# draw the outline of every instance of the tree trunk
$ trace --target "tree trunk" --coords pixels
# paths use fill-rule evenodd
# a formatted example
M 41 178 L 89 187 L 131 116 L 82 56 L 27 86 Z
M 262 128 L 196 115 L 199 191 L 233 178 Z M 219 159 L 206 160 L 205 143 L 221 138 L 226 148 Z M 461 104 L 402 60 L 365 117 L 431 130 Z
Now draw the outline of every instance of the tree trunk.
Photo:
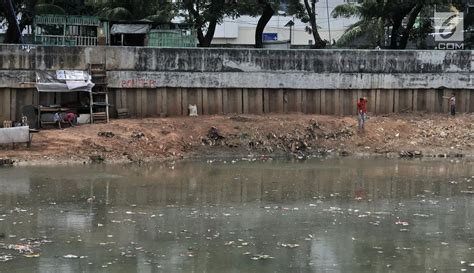
M 35 8 L 37 4 L 38 0 L 29 0 L 31 1 L 26 1 L 25 7 L 23 8 L 22 13 L 22 17 L 19 24 L 20 30 L 22 31 L 29 25 L 33 26 L 34 19 L 35 13 Z
M 309 4 L 308 0 L 304 0 L 304 4 L 309 17 L 312 30 L 312 34 L 314 39 L 314 45 L 311 47 L 317 49 L 325 48 L 326 46 L 326 42 L 320 37 L 319 32 L 317 28 L 316 20 L 315 1 L 312 1 L 311 7 Z
M 408 6 L 401 5 L 403 6 L 397 8 L 393 6 L 392 17 L 392 31 L 391 36 L 390 49 L 399 49 L 401 40 L 400 36 L 402 29 L 402 25 L 403 19 L 413 11 L 417 5 L 418 4 L 412 4 Z M 416 16 L 412 19 L 415 20 Z M 412 24 L 414 24 L 414 20 L 413 22 Z
M 274 12 L 275 12 L 271 6 L 267 3 L 264 8 L 262 15 L 259 20 L 256 28 L 255 35 L 255 48 L 263 48 L 263 32 L 267 24 L 270 20 L 274 14 Z
M 3 7 L 5 12 L 5 16 L 8 23 L 8 28 L 5 35 L 4 42 L 5 43 L 15 43 L 15 44 L 20 42 L 21 35 L 16 17 L 16 14 L 14 14 L 13 6 L 12 5 L 11 0 L 4 0 L 3 3 Z
M 217 17 L 210 20 L 208 28 L 205 35 L 202 28 L 206 25 L 205 24 L 204 20 L 199 13 L 199 6 L 196 6 L 196 9 L 194 8 L 193 1 L 189 0 L 188 1 L 184 1 L 186 9 L 187 9 L 194 19 L 194 23 L 197 33 L 197 37 L 199 42 L 198 47 L 210 47 L 212 41 L 214 36 L 217 24 Z
M 402 23 L 403 17 L 397 16 L 394 20 L 392 27 L 390 43 L 390 49 L 398 49 L 398 41 L 399 31 Z
M 416 5 L 412 12 L 410 14 L 407 25 L 404 31 L 399 44 L 399 49 L 406 49 L 410 34 L 416 21 L 416 19 L 420 13 L 423 7 L 423 4 L 419 4 L 417 5 Z
M 214 36 L 217 24 L 217 20 L 215 19 L 213 19 L 209 24 L 208 30 L 204 36 L 201 30 L 201 35 L 198 35 L 199 43 L 199 47 L 210 47 L 212 41 Z

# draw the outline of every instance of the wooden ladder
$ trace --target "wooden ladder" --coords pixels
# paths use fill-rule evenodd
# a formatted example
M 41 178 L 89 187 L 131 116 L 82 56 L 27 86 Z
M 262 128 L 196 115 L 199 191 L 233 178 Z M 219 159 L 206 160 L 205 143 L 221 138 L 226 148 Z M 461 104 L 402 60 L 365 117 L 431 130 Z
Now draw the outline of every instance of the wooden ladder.
M 92 90 L 90 94 L 90 109 L 91 119 L 90 117 L 91 124 L 96 123 L 108 123 L 110 119 L 109 112 L 109 104 L 107 82 L 107 76 L 106 71 L 105 64 L 89 64 L 89 72 L 92 78 L 92 81 L 95 85 Z

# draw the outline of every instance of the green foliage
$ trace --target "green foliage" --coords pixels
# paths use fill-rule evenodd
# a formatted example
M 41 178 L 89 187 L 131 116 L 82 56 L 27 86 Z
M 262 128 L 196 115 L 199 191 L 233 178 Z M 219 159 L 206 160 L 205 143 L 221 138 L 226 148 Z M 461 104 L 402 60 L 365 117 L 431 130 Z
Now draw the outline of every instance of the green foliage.
M 159 0 L 111 0 L 101 4 L 97 4 L 93 5 L 93 10 L 95 10 L 97 15 L 112 21 L 131 20 L 140 20 L 144 19 L 157 22 L 170 22 L 176 13 L 175 5 L 167 1 Z
M 283 11 L 287 15 L 294 15 L 298 18 L 303 18 L 306 16 L 304 8 L 300 0 L 288 0 L 284 1 L 280 0 L 241 0 L 233 2 L 234 15 L 238 16 L 245 15 L 253 16 L 257 17 L 261 15 L 266 4 L 268 4 L 276 11 Z
M 333 18 L 349 18 L 354 16 L 359 18 L 359 21 L 352 26 L 348 28 L 338 42 L 338 46 L 347 46 L 355 40 L 363 38 L 366 42 L 366 47 L 383 46 L 382 40 L 386 36 L 390 36 L 390 48 L 405 48 L 408 40 L 416 41 L 419 47 L 425 48 L 424 41 L 429 33 L 433 31 L 431 17 L 435 7 L 437 11 L 448 11 L 455 8 L 461 11 L 465 9 L 467 4 L 451 4 L 455 1 L 445 0 L 400 0 L 396 1 L 382 0 L 363 0 L 356 4 L 344 4 L 336 7 L 332 14 Z M 390 33 L 384 32 L 391 29 Z
M 91 11 L 87 7 L 84 1 L 78 0 L 38 0 L 34 1 L 28 0 L 23 1 L 36 2 L 34 6 L 35 12 L 39 12 L 39 14 L 60 14 L 79 15 L 86 14 Z
M 358 17 L 360 20 L 347 29 L 337 42 L 337 46 L 342 47 L 347 46 L 359 38 L 365 37 L 366 47 L 373 48 L 381 45 L 384 37 L 384 29 L 386 17 L 384 14 L 384 4 L 379 1 L 369 0 L 370 1 L 365 1 L 361 4 L 349 3 L 337 6 L 332 12 L 332 16 L 335 18 L 343 17 L 342 18 Z
M 48 4 L 37 4 L 34 9 L 35 13 L 35 14 L 39 15 L 46 14 L 52 14 L 65 15 L 66 13 L 66 11 L 61 7 L 56 5 Z

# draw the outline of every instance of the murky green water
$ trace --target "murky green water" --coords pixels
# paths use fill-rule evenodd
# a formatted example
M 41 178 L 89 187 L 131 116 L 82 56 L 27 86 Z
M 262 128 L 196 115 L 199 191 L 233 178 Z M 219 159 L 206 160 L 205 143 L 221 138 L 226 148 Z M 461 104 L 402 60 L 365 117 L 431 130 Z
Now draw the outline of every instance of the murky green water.
M 104 166 L 4 168 L 0 170 L 0 234 L 0 257 L 0 272 L 272 272 L 474 272 L 474 161 L 414 161 L 375 159 L 316 159 L 302 162 L 282 161 L 258 162 L 187 162 L 174 165 L 130 166 Z

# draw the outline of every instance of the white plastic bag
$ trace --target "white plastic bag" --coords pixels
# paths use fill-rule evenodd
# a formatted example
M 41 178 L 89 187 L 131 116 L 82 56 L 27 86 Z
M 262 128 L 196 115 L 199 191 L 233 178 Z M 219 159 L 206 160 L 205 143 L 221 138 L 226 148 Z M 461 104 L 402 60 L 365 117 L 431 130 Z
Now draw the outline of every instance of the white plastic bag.
M 188 108 L 189 112 L 189 116 L 194 117 L 198 116 L 197 110 L 197 106 L 195 105 L 193 105 L 189 104 Z

